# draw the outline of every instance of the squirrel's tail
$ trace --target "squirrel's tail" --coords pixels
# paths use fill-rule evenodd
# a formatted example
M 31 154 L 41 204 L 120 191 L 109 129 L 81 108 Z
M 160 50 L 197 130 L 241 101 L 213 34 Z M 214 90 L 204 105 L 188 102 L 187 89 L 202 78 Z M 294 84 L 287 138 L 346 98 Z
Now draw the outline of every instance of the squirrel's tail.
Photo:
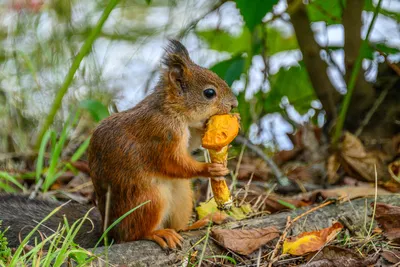
M 12 248 L 18 247 L 20 243 L 34 227 L 56 208 L 64 203 L 48 200 L 28 199 L 28 196 L 8 194 L 0 194 L 0 221 L 2 221 L 2 226 L 1 231 L 9 227 L 5 234 L 8 240 L 8 246 Z M 38 242 L 54 233 L 60 224 L 64 224 L 64 214 L 67 219 L 69 227 L 79 219 L 84 217 L 86 213 L 90 210 L 91 206 L 82 204 L 72 203 L 67 203 L 51 217 L 42 224 L 36 232 L 30 239 L 29 245 L 33 245 L 36 237 Z M 91 220 L 86 220 L 75 237 L 74 242 L 82 247 L 87 248 L 94 247 L 101 236 L 102 230 L 101 216 L 97 208 L 91 210 L 88 217 Z

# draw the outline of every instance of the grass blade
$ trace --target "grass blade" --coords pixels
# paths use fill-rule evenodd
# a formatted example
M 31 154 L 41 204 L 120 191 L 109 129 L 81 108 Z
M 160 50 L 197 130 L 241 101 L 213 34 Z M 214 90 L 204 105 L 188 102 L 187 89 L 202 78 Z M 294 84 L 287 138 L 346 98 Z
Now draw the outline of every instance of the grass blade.
M 96 244 L 94 248 L 93 254 L 95 250 L 100 243 L 111 229 L 126 217 L 132 213 L 132 212 L 150 202 L 150 200 L 148 200 L 144 202 L 130 210 L 123 215 L 111 224 L 104 232 L 97 243 Z
M 22 190 L 23 191 L 25 192 L 26 190 L 24 186 L 20 183 L 12 176 L 9 174 L 5 172 L 0 172 L 0 178 L 1 178 L 7 181 L 12 183 Z
M 53 122 L 56 114 L 60 107 L 61 107 L 63 98 L 72 82 L 75 74 L 79 67 L 83 59 L 90 51 L 94 42 L 99 34 L 104 24 L 108 18 L 110 14 L 120 0 L 110 0 L 107 5 L 102 14 L 96 25 L 91 32 L 87 39 L 86 39 L 79 52 L 76 56 L 68 72 L 60 89 L 57 93 L 54 101 L 50 109 L 50 111 L 46 119 L 39 132 L 35 147 L 38 148 L 40 145 L 44 135 L 47 130 Z

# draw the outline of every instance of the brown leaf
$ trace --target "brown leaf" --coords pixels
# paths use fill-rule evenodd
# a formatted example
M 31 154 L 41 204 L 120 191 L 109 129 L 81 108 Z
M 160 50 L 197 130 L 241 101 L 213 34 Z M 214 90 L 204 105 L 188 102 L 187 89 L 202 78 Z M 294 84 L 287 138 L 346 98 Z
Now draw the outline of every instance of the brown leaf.
M 384 250 L 381 254 L 382 257 L 389 262 L 393 264 L 399 263 L 400 261 L 400 251 L 398 250 Z
M 375 219 L 383 230 L 384 234 L 388 239 L 398 243 L 400 242 L 400 207 L 387 204 L 383 203 L 376 203 Z M 371 203 L 372 208 L 374 203 Z
M 283 254 L 287 254 L 296 255 L 300 256 L 308 253 L 320 250 L 325 244 L 335 238 L 338 233 L 340 232 L 343 227 L 342 223 L 336 222 L 330 227 L 322 229 L 317 231 L 305 232 L 293 237 L 288 237 L 285 241 L 283 245 Z
M 302 148 L 298 147 L 295 147 L 291 150 L 283 150 L 278 152 L 274 154 L 273 159 L 275 163 L 279 166 L 295 158 L 301 151 L 302 153 Z
M 386 167 L 380 159 L 375 154 L 371 153 L 367 153 L 363 145 L 359 139 L 355 136 L 347 132 L 346 131 L 343 142 L 340 155 L 342 159 L 342 163 L 344 168 L 349 175 L 356 177 L 361 177 L 368 181 L 375 181 L 375 175 L 374 166 L 376 166 L 377 171 L 379 179 L 388 180 L 389 176 Z
M 303 198 L 304 201 L 311 201 L 319 196 L 324 199 L 333 198 L 341 199 L 345 201 L 362 197 L 371 196 L 375 196 L 375 188 L 371 185 L 364 184 L 357 186 L 344 186 L 336 188 L 331 189 L 319 190 L 314 191 L 305 195 Z M 379 196 L 384 195 L 388 195 L 392 193 L 379 187 L 377 192 Z
M 234 230 L 224 229 L 216 229 L 212 231 L 212 236 L 224 247 L 243 255 L 249 255 L 263 245 L 276 238 L 279 236 L 279 230 L 275 227 L 269 227 L 265 228 L 245 230 L 232 229 Z

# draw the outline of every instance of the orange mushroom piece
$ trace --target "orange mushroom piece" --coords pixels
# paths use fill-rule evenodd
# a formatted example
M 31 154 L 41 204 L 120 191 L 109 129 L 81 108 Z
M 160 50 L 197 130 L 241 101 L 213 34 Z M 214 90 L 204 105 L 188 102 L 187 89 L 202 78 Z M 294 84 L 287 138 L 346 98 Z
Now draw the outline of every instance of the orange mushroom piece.
M 239 123 L 240 119 L 239 114 L 226 114 L 222 115 L 215 115 L 211 117 L 207 123 L 206 131 L 202 139 L 202 146 L 209 150 L 210 157 L 212 163 L 221 163 L 227 166 L 228 148 L 229 144 L 232 142 L 239 132 L 240 125 Z M 215 200 L 219 209 L 223 210 L 230 209 L 232 205 L 232 201 L 229 189 L 227 185 L 224 177 L 213 177 L 211 180 L 211 185 Z

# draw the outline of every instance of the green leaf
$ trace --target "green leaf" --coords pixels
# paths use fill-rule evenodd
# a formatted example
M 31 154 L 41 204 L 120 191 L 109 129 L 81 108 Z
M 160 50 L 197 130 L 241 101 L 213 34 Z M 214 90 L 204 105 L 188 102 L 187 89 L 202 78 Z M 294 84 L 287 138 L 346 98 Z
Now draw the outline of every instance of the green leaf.
M 266 46 L 268 55 L 271 56 L 274 54 L 284 51 L 299 49 L 299 47 L 295 35 L 293 34 L 289 36 L 284 36 L 284 34 L 279 28 L 271 27 L 267 27 L 266 42 Z
M 17 186 L 18 187 L 23 191 L 26 191 L 25 187 L 20 183 L 16 180 L 17 179 L 6 172 L 1 171 L 0 174 L 0 179 L 2 180 L 6 180 L 4 181 L 10 182 Z
M 372 44 L 376 51 L 378 51 L 382 52 L 386 54 L 395 54 L 400 53 L 400 49 L 397 47 L 391 47 L 384 43 L 375 43 L 377 44 Z
M 97 122 L 101 121 L 102 120 L 110 115 L 107 108 L 101 102 L 96 100 L 88 99 L 89 100 L 85 100 L 81 101 L 79 106 L 82 108 L 87 110 L 91 115 L 93 119 Z
M 76 151 L 72 156 L 71 158 L 71 162 L 75 162 L 80 159 L 87 149 L 90 143 L 90 137 L 86 139 Z
M 297 209 L 298 208 L 294 205 L 285 201 L 279 199 L 276 201 L 280 204 L 293 210 Z
M 229 87 L 230 86 L 231 86 L 234 81 L 240 79 L 240 77 L 244 70 L 246 60 L 240 55 L 238 55 L 228 60 L 223 61 L 218 63 L 209 69 L 211 70 L 221 77 L 221 78 L 225 80 Z
M 285 96 L 289 99 L 290 104 L 292 104 L 299 113 L 303 114 L 307 112 L 311 106 L 311 101 L 316 99 L 315 93 L 309 78 L 308 73 L 302 62 L 300 62 L 300 66 L 293 66 L 288 69 L 282 68 L 274 75 L 270 78 L 271 88 L 270 92 L 268 94 L 264 103 L 264 108 L 265 112 L 270 113 L 281 111 L 280 105 L 282 97 Z
M 151 3 L 151 0 L 145 0 L 148 5 L 152 4 Z
M 208 43 L 210 48 L 214 50 L 219 51 L 228 52 L 232 54 L 237 54 L 252 50 L 251 49 L 251 45 L 252 41 L 251 35 L 249 31 L 246 27 L 243 27 L 242 33 L 238 36 L 233 36 L 226 32 L 221 30 L 216 29 L 218 30 L 200 31 L 196 32 L 198 36 Z
M 236 0 L 237 7 L 240 11 L 241 15 L 242 15 L 247 27 L 248 27 L 252 33 L 256 26 L 262 22 L 262 18 L 269 12 L 272 10 L 273 6 L 279 2 L 279 0 Z
M 341 24 L 342 11 L 342 7 L 344 4 L 344 0 L 312 0 L 307 6 L 307 11 L 310 22 L 324 21 L 329 25 L 337 24 Z
M 398 22 L 400 22 L 400 12 L 395 12 L 387 10 L 382 7 L 379 11 L 379 13 L 383 15 L 393 19 Z M 374 5 L 372 0 L 366 0 L 364 10 L 370 12 L 374 12 L 376 8 L 376 5 Z

